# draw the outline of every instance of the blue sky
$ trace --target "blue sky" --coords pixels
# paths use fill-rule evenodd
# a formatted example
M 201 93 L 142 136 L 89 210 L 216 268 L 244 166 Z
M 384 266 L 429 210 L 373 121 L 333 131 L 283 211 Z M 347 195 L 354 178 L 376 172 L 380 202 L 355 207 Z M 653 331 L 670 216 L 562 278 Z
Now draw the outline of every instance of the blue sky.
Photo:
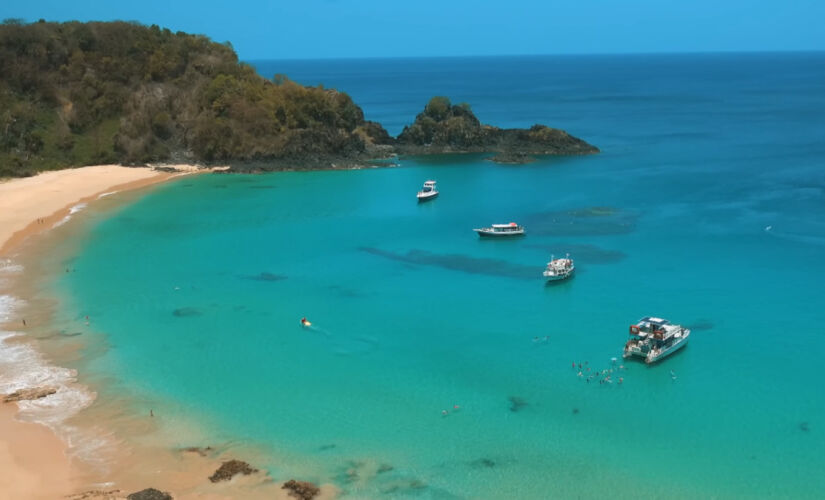
M 230 41 L 242 59 L 287 59 L 534 54 L 811 50 L 825 50 L 825 0 L 556 0 L 513 0 L 496 2 L 460 0 L 304 0 L 282 1 L 251 0 L 219 1 L 138 0 L 133 2 L 78 0 L 2 0 L 0 18 L 22 18 L 32 22 L 42 17 L 50 21 L 82 20 L 134 20 L 188 32 L 204 34 L 219 42 Z

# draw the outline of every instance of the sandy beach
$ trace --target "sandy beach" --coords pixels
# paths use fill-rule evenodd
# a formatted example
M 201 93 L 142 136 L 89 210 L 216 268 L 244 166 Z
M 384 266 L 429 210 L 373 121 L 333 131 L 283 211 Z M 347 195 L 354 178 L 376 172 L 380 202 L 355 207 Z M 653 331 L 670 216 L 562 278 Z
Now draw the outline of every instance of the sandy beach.
M 59 220 L 76 204 L 91 200 L 106 192 L 124 191 L 167 180 L 174 175 L 145 168 L 130 168 L 112 165 L 106 165 L 47 172 L 33 177 L 0 181 L 0 256 L 7 257 L 29 236 L 52 227 Z M 76 491 L 80 485 L 73 479 L 78 476 L 65 452 L 67 446 L 46 427 L 16 420 L 16 403 L 3 403 L 0 407 L 0 471 L 0 499 L 57 498 Z
M 226 498 L 290 498 L 286 490 L 264 473 L 235 478 L 227 483 L 211 484 L 207 479 L 222 462 L 230 458 L 220 453 L 169 449 L 155 445 L 148 449 L 125 449 L 103 475 L 69 454 L 69 446 L 46 426 L 19 420 L 17 403 L 0 403 L 0 500 L 13 499 L 95 498 L 104 499 L 126 498 L 129 493 L 152 487 L 172 493 L 175 498 L 221 499 Z M 32 247 L 21 245 L 27 238 L 60 225 L 78 204 L 91 203 L 105 195 L 132 190 L 166 181 L 184 174 L 205 170 L 186 165 L 171 166 L 179 173 L 162 172 L 147 168 L 131 168 L 111 165 L 47 172 L 33 177 L 0 181 L 0 258 L 12 262 L 21 251 L 29 251 Z M 143 434 L 152 430 L 153 424 L 147 421 L 116 422 L 123 414 L 109 418 L 98 413 L 91 418 L 108 422 L 126 434 Z M 323 485 L 318 498 L 333 498 L 338 492 L 332 485 Z M 6 330 L 13 329 L 8 322 L 18 325 L 21 320 L 12 314 L 7 317 L 0 316 L 0 325 L 6 321 Z M 12 339 L 25 341 L 25 336 Z
M 165 181 L 178 174 L 156 171 L 149 168 L 133 168 L 111 165 L 104 165 L 48 172 L 32 177 L 0 181 L 0 257 L 9 257 L 27 237 L 50 228 L 65 216 L 74 205 L 96 199 L 102 194 L 130 190 Z M 19 421 L 15 418 L 18 406 L 14 403 L 0 403 L 0 477 L 0 499 L 53 499 L 77 492 L 82 486 L 79 479 L 82 474 L 66 455 L 66 445 L 45 426 Z M 181 166 L 181 172 L 195 171 L 197 167 Z

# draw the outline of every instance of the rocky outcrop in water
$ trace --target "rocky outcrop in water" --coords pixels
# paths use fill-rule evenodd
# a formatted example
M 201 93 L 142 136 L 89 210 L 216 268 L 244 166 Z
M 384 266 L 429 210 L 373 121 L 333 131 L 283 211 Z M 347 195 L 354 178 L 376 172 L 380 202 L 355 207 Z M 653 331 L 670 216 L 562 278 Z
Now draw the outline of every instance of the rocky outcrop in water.
M 152 488 L 147 488 L 145 489 L 128 495 L 126 500 L 173 500 L 173 497 L 169 493 L 160 491 L 156 489 Z
M 527 129 L 503 129 L 481 123 L 466 103 L 452 105 L 447 97 L 433 97 L 411 125 L 407 126 L 397 138 L 395 146 L 396 152 L 403 154 L 419 154 L 485 152 L 497 152 L 501 154 L 492 160 L 508 163 L 522 163 L 533 160 L 531 155 L 577 155 L 598 153 L 599 149 L 561 130 L 537 124 Z
M 302 500 L 310 500 L 320 493 L 320 488 L 312 483 L 303 481 L 298 481 L 293 479 L 286 482 L 281 488 L 289 490 L 289 495 Z
M 53 394 L 57 392 L 57 388 L 51 387 L 38 387 L 34 388 L 22 389 L 9 394 L 4 397 L 3 402 L 6 403 L 14 402 L 24 400 L 33 400 L 42 398 Z
M 251 467 L 248 463 L 238 460 L 233 459 L 222 463 L 222 464 L 209 479 L 213 483 L 230 480 L 233 477 L 238 474 L 249 475 L 258 472 L 258 469 Z

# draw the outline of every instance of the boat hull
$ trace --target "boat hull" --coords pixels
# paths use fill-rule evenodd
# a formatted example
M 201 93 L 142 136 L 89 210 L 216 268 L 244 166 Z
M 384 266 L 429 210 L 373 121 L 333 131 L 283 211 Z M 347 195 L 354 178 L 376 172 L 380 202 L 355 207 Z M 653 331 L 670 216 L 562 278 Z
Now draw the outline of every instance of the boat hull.
M 505 237 L 524 236 L 524 230 L 516 231 L 501 232 L 503 231 L 496 232 L 492 231 L 487 231 L 480 229 L 473 229 L 479 236 L 484 237 Z
M 434 199 L 438 196 L 439 192 L 435 192 L 433 193 L 420 193 L 417 195 L 417 199 L 419 203 L 426 202 Z
M 686 345 L 688 341 L 688 337 L 686 336 L 681 340 L 665 349 L 658 350 L 649 352 L 645 358 L 645 363 L 650 364 L 658 362 L 682 348 Z

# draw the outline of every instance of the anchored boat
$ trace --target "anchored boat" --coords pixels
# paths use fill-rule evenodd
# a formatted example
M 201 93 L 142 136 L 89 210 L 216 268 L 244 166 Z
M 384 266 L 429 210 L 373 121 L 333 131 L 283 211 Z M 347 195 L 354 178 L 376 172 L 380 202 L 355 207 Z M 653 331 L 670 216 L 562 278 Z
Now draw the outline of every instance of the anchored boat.
M 490 227 L 478 228 L 472 229 L 481 236 L 505 237 L 506 236 L 517 236 L 525 234 L 524 227 L 514 222 L 511 222 L 507 224 L 494 224 Z
M 439 193 L 436 188 L 436 182 L 432 180 L 427 180 L 424 184 L 421 190 L 417 194 L 417 198 L 419 202 L 429 201 L 437 197 Z
M 668 320 L 654 317 L 645 317 L 629 327 L 630 338 L 624 348 L 623 357 L 639 356 L 644 358 L 648 365 L 664 358 L 686 345 L 690 334 L 690 330 L 679 325 L 671 324 Z
M 549 281 L 554 281 L 566 279 L 572 275 L 575 269 L 575 266 L 573 260 L 569 258 L 569 253 L 566 258 L 555 259 L 551 255 L 551 260 L 547 264 L 545 271 L 543 272 L 543 276 Z

